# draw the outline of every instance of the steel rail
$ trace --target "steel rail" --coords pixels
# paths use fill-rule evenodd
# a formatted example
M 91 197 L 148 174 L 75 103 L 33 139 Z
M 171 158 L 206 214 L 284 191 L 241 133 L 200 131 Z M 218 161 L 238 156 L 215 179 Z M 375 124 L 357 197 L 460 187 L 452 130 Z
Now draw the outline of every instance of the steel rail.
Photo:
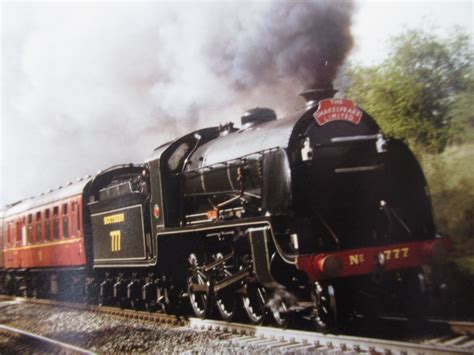
M 40 352 L 44 351 L 47 353 L 49 352 L 61 354 L 85 354 L 89 355 L 94 353 L 82 348 L 69 344 L 68 344 L 52 339 L 36 334 L 32 333 L 16 328 L 3 325 L 0 325 L 0 334 L 5 334 L 9 336 L 13 336 L 21 339 L 27 343 L 35 346 L 35 352 Z
M 233 334 L 230 339 L 232 343 L 256 346 L 260 345 L 273 350 L 292 351 L 292 352 L 316 350 L 319 351 L 332 351 L 365 353 L 400 354 L 473 354 L 474 348 L 465 349 L 457 347 L 454 342 L 451 346 L 440 343 L 425 343 L 421 344 L 397 341 L 341 335 L 326 334 L 306 331 L 283 329 L 261 326 L 256 326 L 212 320 L 205 320 L 194 318 L 189 318 L 189 327 L 193 329 L 222 332 Z

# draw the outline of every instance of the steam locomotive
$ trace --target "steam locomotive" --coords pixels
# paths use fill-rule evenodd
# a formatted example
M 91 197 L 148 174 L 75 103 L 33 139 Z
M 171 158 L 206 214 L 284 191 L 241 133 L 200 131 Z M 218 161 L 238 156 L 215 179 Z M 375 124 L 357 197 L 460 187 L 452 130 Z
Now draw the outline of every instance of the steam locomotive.
M 295 315 L 311 320 L 319 330 L 331 328 L 349 314 L 369 312 L 377 303 L 384 312 L 406 312 L 429 288 L 434 289 L 429 266 L 444 261 L 451 244 L 448 239 L 436 237 L 428 189 L 422 172 L 414 156 L 401 140 L 385 138 L 376 122 L 350 100 L 333 98 L 335 91 L 331 89 L 305 91 L 306 106 L 293 115 L 278 119 L 272 109 L 258 108 L 247 111 L 241 118 L 241 129 L 231 123 L 199 130 L 157 147 L 146 163 L 115 166 L 43 194 L 8 206 L 2 212 L 1 287 L 5 293 L 39 297 L 55 297 L 128 307 L 142 307 L 175 313 L 188 307 L 197 317 L 219 317 L 230 322 L 238 313 L 255 325 L 270 320 L 284 326 Z

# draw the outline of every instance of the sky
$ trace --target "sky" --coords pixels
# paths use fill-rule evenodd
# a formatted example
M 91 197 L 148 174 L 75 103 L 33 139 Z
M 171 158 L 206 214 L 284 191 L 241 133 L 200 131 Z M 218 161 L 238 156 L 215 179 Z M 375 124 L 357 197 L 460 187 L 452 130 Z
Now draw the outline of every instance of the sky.
M 294 2 L 283 11 L 266 2 L 225 3 L 211 2 L 147 3 L 82 2 L 78 3 L 2 2 L 1 41 L 0 206 L 34 195 L 118 163 L 143 162 L 154 148 L 165 141 L 198 128 L 230 121 L 238 122 L 243 110 L 257 106 L 271 106 L 281 115 L 290 112 L 303 103 L 296 95 L 308 83 L 301 79 L 320 62 L 325 63 L 324 56 L 337 42 L 339 51 L 330 54 L 326 62 L 338 64 L 343 60 L 368 65 L 380 63 L 386 57 L 389 39 L 409 28 L 429 30 L 444 37 L 457 26 L 473 35 L 473 16 L 474 6 L 472 1 L 356 1 L 353 7 L 342 1 L 320 0 L 313 6 Z M 321 38 L 310 51 L 305 51 L 308 38 L 305 33 L 321 33 Z M 320 26 L 328 19 L 320 17 L 321 11 L 339 19 L 340 26 Z M 353 49 L 344 28 L 348 18 L 352 20 Z M 314 63 L 305 59 L 315 57 Z
M 349 58 L 366 65 L 380 63 L 387 54 L 389 38 L 403 32 L 406 28 L 423 29 L 444 36 L 449 33 L 456 27 L 472 35 L 474 30 L 474 0 L 448 0 L 434 1 L 424 0 L 412 1 L 408 0 L 402 1 L 365 0 L 357 2 L 358 7 L 352 28 L 352 32 L 355 39 L 355 46 Z

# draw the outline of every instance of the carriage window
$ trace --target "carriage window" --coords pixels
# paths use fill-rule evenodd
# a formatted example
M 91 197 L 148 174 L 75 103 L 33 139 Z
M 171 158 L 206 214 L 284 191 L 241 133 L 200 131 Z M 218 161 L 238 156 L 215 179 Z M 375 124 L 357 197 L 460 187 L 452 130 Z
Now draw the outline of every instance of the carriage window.
M 27 218 L 27 241 L 30 245 L 33 241 L 33 227 L 32 222 L 33 218 L 32 214 L 29 214 Z
M 42 225 L 41 216 L 41 212 L 37 212 L 36 215 L 36 242 L 38 242 L 42 241 Z
M 80 211 L 78 204 L 77 206 L 76 204 L 76 213 L 77 227 L 77 231 L 80 232 L 81 228 Z
M 69 236 L 69 222 L 68 207 L 67 203 L 62 205 L 62 215 L 63 225 L 62 223 L 63 236 L 64 238 L 68 238 Z
M 14 245 L 15 244 L 16 234 L 17 233 L 16 230 L 16 223 L 12 222 L 12 238 L 11 245 Z
M 50 215 L 50 210 L 48 209 L 46 209 L 45 214 L 45 239 L 47 240 L 51 240 L 51 232 Z
M 6 223 L 4 225 L 3 237 L 4 247 L 8 246 L 9 244 L 9 225 L 10 224 Z
M 186 143 L 182 143 L 182 144 L 178 146 L 174 152 L 171 155 L 168 160 L 168 167 L 171 172 L 175 172 L 184 160 L 189 150 L 189 145 Z
M 24 246 L 27 244 L 27 232 L 28 230 L 27 219 L 25 215 L 22 219 L 21 224 L 21 245 Z
M 75 207 L 76 203 L 74 202 L 72 202 L 71 207 L 72 225 L 72 232 L 74 237 L 74 234 L 77 229 L 77 225 L 75 216 L 75 212 L 76 208 Z
M 17 221 L 16 224 L 16 245 L 20 245 L 22 237 L 22 225 L 21 221 Z
M 12 225 L 13 224 L 9 223 L 7 225 L 7 241 L 9 246 L 11 246 L 12 242 L 12 233 L 13 235 L 12 229 Z
M 54 207 L 53 210 L 53 238 L 57 240 L 58 238 L 59 240 L 59 223 L 58 218 L 59 209 L 58 207 Z

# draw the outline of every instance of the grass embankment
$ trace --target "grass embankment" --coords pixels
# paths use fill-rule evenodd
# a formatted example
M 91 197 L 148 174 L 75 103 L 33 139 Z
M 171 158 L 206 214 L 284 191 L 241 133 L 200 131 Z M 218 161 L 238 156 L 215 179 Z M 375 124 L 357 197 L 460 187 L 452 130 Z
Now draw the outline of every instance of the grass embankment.
M 454 242 L 453 261 L 474 276 L 474 143 L 447 148 L 441 155 L 422 155 L 421 160 L 427 178 L 431 193 L 436 226 L 438 231 L 443 235 L 451 237 Z
M 454 259 L 454 261 L 460 268 L 462 270 L 465 272 L 466 272 L 471 275 L 474 275 L 474 256 L 470 257 L 459 257 Z

